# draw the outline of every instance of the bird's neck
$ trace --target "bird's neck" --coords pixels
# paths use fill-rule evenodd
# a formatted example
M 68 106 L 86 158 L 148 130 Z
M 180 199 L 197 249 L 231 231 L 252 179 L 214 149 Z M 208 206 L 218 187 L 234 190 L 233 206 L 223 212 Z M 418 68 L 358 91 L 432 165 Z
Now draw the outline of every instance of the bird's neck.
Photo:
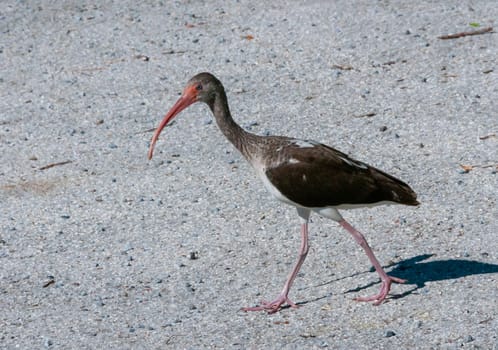
M 227 139 L 239 150 L 244 157 L 250 161 L 256 156 L 257 150 L 257 139 L 261 137 L 248 132 L 238 125 L 233 119 L 230 112 L 225 92 L 221 90 L 217 95 L 213 103 L 209 105 L 216 120 L 218 126 Z

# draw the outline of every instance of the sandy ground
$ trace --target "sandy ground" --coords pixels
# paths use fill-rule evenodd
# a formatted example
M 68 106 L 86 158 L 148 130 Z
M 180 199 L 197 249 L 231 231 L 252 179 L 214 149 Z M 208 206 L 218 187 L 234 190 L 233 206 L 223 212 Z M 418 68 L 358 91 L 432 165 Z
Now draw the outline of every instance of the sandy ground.
M 121 1 L 100 3 L 7 0 L 0 2 L 0 349 L 191 349 L 212 348 L 247 349 L 381 349 L 498 349 L 498 191 L 498 50 L 496 1 L 237 1 Z M 240 308 L 277 295 L 296 257 L 299 241 L 299 221 L 294 209 L 271 199 L 248 165 L 220 133 L 205 106 L 194 105 L 163 132 L 152 161 L 145 159 L 153 129 L 176 99 L 188 78 L 201 71 L 211 71 L 224 82 L 234 118 L 253 132 L 308 138 L 323 142 L 405 180 L 416 190 L 423 205 L 417 208 L 395 206 L 347 211 L 342 214 L 365 234 L 378 257 L 392 275 L 410 280 L 406 285 L 393 285 L 391 298 L 379 306 L 352 301 L 353 297 L 377 293 L 379 280 L 355 241 L 333 221 L 312 216 L 310 253 L 290 295 L 302 307 L 273 314 L 240 312 Z M 481 29 L 494 26 L 495 32 L 444 40 L 438 36 Z

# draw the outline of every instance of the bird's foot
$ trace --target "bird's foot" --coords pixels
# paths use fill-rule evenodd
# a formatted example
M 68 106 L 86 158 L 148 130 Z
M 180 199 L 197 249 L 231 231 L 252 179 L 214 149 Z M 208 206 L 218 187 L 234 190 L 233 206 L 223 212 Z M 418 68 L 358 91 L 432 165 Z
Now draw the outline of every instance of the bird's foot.
M 381 289 L 379 293 L 375 295 L 367 297 L 358 297 L 353 300 L 358 301 L 367 302 L 374 301 L 373 305 L 379 305 L 384 301 L 390 290 L 391 285 L 393 282 L 398 283 L 404 283 L 407 281 L 406 280 L 386 275 L 386 278 L 383 278 L 382 281 Z
M 253 307 L 246 307 L 242 308 L 242 311 L 266 311 L 270 314 L 276 313 L 277 312 L 281 309 L 283 304 L 287 303 L 290 307 L 294 308 L 298 308 L 299 306 L 292 302 L 287 296 L 288 295 L 280 294 L 276 299 L 270 302 L 266 301 L 261 301 L 261 305 Z

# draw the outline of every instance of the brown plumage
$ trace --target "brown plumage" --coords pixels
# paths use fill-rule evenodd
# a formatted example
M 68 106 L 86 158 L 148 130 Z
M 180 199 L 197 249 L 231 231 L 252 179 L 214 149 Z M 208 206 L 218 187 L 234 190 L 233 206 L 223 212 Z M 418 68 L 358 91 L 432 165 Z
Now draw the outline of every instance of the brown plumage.
M 231 117 L 224 88 L 219 80 L 209 73 L 201 73 L 192 78 L 187 84 L 181 97 L 166 115 L 154 133 L 149 150 L 149 159 L 152 157 L 154 146 L 162 130 L 175 116 L 192 103 L 203 102 L 209 106 L 221 131 L 236 148 L 240 151 L 253 167 L 267 188 L 277 199 L 295 206 L 301 219 L 301 231 L 302 241 L 298 259 L 281 292 L 275 300 L 268 302 L 262 302 L 262 306 L 244 308 L 245 311 L 266 310 L 270 312 L 277 312 L 285 302 L 293 307 L 297 307 L 288 297 L 291 286 L 308 252 L 308 222 L 311 212 L 333 219 L 350 232 L 364 250 L 381 278 L 382 285 L 379 293 L 370 297 L 356 298 L 360 301 L 373 301 L 376 305 L 382 303 L 388 294 L 392 282 L 405 283 L 401 279 L 387 275 L 373 253 L 362 234 L 345 221 L 338 210 L 392 203 L 418 206 L 415 192 L 404 182 L 380 170 L 354 159 L 343 153 L 328 146 L 309 140 L 302 140 L 280 136 L 259 136 L 243 130 Z
M 325 145 L 315 143 L 313 147 L 301 148 L 292 143 L 281 150 L 286 156 L 280 163 L 273 166 L 269 165 L 265 173 L 273 185 L 283 193 L 287 193 L 290 200 L 305 207 L 313 207 L 363 205 L 373 204 L 385 201 L 409 205 L 419 205 L 415 194 L 407 184 L 384 172 L 366 164 L 355 160 L 343 153 Z

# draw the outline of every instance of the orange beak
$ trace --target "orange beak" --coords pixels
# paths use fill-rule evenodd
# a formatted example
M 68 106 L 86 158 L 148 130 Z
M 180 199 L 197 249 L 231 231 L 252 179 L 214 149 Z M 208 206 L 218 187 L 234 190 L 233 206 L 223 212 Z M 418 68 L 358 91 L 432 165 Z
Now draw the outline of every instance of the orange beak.
M 152 157 L 155 144 L 161 132 L 166 125 L 178 114 L 183 110 L 189 106 L 197 101 L 197 91 L 194 86 L 187 86 L 182 95 L 174 105 L 165 116 L 155 131 L 151 141 L 150 147 L 148 153 L 148 159 L 150 160 Z

